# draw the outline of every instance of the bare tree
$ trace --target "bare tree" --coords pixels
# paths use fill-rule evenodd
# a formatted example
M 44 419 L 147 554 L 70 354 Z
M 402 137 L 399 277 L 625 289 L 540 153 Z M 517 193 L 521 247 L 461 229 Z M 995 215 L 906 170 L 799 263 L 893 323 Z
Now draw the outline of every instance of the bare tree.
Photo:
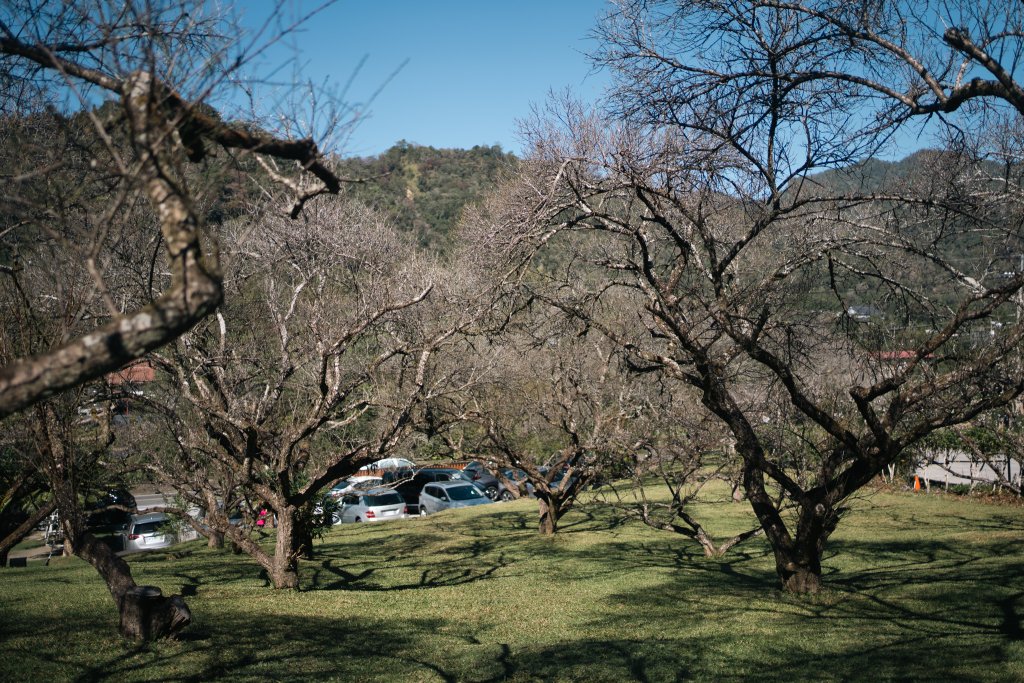
M 716 536 L 706 525 L 697 511 L 697 505 L 735 504 L 738 485 L 732 440 L 720 423 L 704 411 L 695 397 L 672 396 L 667 390 L 663 390 L 666 395 L 634 429 L 645 435 L 637 443 L 624 479 L 610 482 L 600 493 L 601 499 L 628 517 L 632 517 L 653 528 L 681 535 L 698 543 L 707 557 L 721 557 L 737 545 L 763 532 L 759 524 L 725 537 Z
M 164 409 L 176 417 L 175 438 L 179 450 L 154 466 L 160 475 L 175 483 L 183 496 L 207 510 L 203 524 L 231 540 L 266 570 L 276 588 L 297 588 L 299 559 L 311 553 L 312 538 L 302 519 L 331 483 L 392 452 L 408 434 L 419 405 L 449 390 L 447 373 L 435 371 L 434 355 L 452 343 L 466 313 L 449 311 L 443 273 L 406 243 L 382 217 L 355 203 L 345 203 L 313 210 L 303 222 L 289 222 L 269 216 L 231 226 L 224 238 L 229 298 L 217 315 L 185 335 L 157 360 L 173 379 Z M 272 553 L 262 546 L 251 513 L 265 506 L 275 517 L 276 539 Z M 250 515 L 247 524 L 229 524 L 229 512 L 239 509 Z
M 529 494 L 537 498 L 539 533 L 554 534 L 562 517 L 574 506 L 581 493 L 604 477 L 607 466 L 625 458 L 638 439 L 630 427 L 641 423 L 632 419 L 645 408 L 636 388 L 623 381 L 617 359 L 603 340 L 581 337 L 569 330 L 555 330 L 543 325 L 530 335 L 508 331 L 501 335 L 490 334 L 476 349 L 478 356 L 466 356 L 462 361 L 482 367 L 481 379 L 462 393 L 453 421 L 459 428 L 453 431 L 465 437 L 458 447 L 494 464 L 498 478 L 515 497 Z M 511 477 L 505 473 L 506 468 L 515 472 Z
M 76 124 L 46 142 L 63 147 L 50 151 L 42 165 L 34 165 L 31 150 L 22 149 L 24 163 L 8 169 L 3 191 L 4 221 L 0 233 L 9 244 L 39 234 L 74 247 L 90 278 L 94 296 L 105 304 L 105 313 L 30 356 L 7 359 L 0 371 L 0 417 L 22 409 L 41 399 L 107 373 L 176 338 L 214 310 L 223 298 L 217 252 L 205 243 L 203 221 L 185 168 L 205 160 L 214 150 L 287 160 L 317 179 L 315 184 L 287 183 L 296 190 L 292 213 L 296 215 L 306 200 L 323 192 L 338 192 L 340 185 L 311 139 L 292 140 L 273 137 L 252 126 L 230 125 L 202 103 L 216 90 L 220 95 L 258 49 L 258 43 L 243 43 L 233 18 L 206 3 L 189 1 L 64 3 L 50 0 L 16 0 L 0 9 L 0 76 L 5 124 L 15 125 L 58 107 L 81 112 Z M 117 299 L 103 269 L 103 257 L 116 246 L 115 223 L 143 211 L 146 202 L 151 213 L 151 256 L 136 256 L 152 262 L 164 251 L 169 272 L 162 293 L 127 310 Z M 63 183 L 56 191 L 36 192 L 46 176 Z M 12 275 L 26 265 L 17 261 L 2 264 L 3 274 Z M 70 165 L 78 175 L 70 177 L 65 172 Z
M 1021 49 L 1018 8 L 996 3 L 942 3 L 901 18 L 905 5 L 869 3 L 696 2 L 681 4 L 623 1 L 598 30 L 606 46 L 596 57 L 617 79 L 606 110 L 594 112 L 564 101 L 526 127 L 531 153 L 530 210 L 502 222 L 509 242 L 560 245 L 563 255 L 558 305 L 617 342 L 637 372 L 676 380 L 697 390 L 703 406 L 731 431 L 742 466 L 744 491 L 772 548 L 780 581 L 787 591 L 814 592 L 821 586 L 821 556 L 848 499 L 909 447 L 939 428 L 966 422 L 1015 399 L 1024 388 L 1020 359 L 1019 295 L 1024 275 L 1009 266 L 1022 252 L 1019 158 L 998 158 L 987 141 L 971 134 L 1017 107 L 1012 70 Z M 956 112 L 962 127 L 945 126 L 944 150 L 917 156 L 914 170 L 883 182 L 866 176 L 863 161 L 886 148 L 896 130 L 917 114 Z M 613 291 L 618 302 L 629 301 L 636 318 L 633 331 L 609 322 L 605 302 Z M 937 36 L 926 21 L 937 10 L 957 27 Z M 1003 324 L 998 335 L 975 334 L 992 319 Z M 860 303 L 870 303 L 876 313 L 856 314 Z M 1019 136 L 1000 146 L 1015 150 Z
M 31 408 L 25 418 L 34 428 L 37 457 L 59 509 L 67 547 L 91 563 L 104 578 L 122 616 L 122 633 L 140 639 L 172 634 L 188 622 L 188 610 L 179 597 L 153 599 L 153 589 L 135 586 L 128 565 L 85 530 L 81 507 L 82 484 L 103 470 L 91 471 L 110 443 L 83 445 L 78 414 L 58 395 L 101 376 L 176 338 L 214 310 L 222 300 L 222 279 L 216 249 L 204 221 L 226 167 L 244 168 L 253 161 L 275 158 L 295 165 L 273 176 L 294 193 L 290 213 L 297 214 L 311 197 L 340 188 L 311 139 L 290 140 L 265 133 L 255 124 L 228 123 L 209 103 L 215 94 L 227 100 L 251 57 L 276 36 L 275 18 L 249 43 L 230 13 L 200 2 L 119 2 L 67 3 L 44 0 L 17 0 L 0 7 L 0 133 L 3 137 L 0 201 L 0 275 L 3 279 L 3 333 L 0 337 L 0 417 Z

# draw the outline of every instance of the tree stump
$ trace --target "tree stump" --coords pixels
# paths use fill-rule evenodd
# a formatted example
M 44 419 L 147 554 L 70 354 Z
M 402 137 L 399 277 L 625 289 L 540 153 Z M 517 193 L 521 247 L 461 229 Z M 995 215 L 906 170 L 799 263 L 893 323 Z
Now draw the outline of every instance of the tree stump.
M 160 588 L 153 586 L 136 586 L 126 592 L 121 602 L 120 617 L 120 632 L 124 637 L 134 640 L 154 640 L 175 635 L 191 622 L 191 612 L 181 596 L 176 595 L 168 597 L 163 596 Z

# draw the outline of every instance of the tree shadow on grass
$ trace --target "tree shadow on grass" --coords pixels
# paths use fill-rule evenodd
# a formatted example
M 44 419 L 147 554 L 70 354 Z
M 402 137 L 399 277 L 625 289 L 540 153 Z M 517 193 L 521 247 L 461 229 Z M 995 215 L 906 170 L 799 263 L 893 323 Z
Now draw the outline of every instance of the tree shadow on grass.
M 648 589 L 615 594 L 609 601 L 619 606 L 593 623 L 593 627 L 629 633 L 644 621 L 680 625 L 677 644 L 697 653 L 678 670 L 699 678 L 774 678 L 777 671 L 794 680 L 1005 680 L 1020 672 L 1022 625 L 1024 567 L 1017 542 L 996 539 L 969 545 L 930 541 L 893 543 L 849 540 L 836 544 L 827 566 L 826 589 L 817 596 L 796 596 L 779 592 L 770 559 L 753 550 L 724 560 L 699 558 L 661 543 L 607 544 L 591 550 L 589 562 L 612 571 L 657 569 L 672 577 Z M 874 559 L 878 564 L 865 570 L 850 570 L 840 564 L 862 564 Z M 717 676 L 713 672 L 725 668 L 731 675 Z M 718 633 L 711 639 L 703 636 L 710 631 Z M 674 572 L 665 572 L 674 560 Z
M 475 540 L 467 545 L 462 545 L 439 552 L 425 552 L 405 556 L 391 555 L 382 563 L 375 563 L 372 558 L 359 559 L 327 557 L 306 570 L 310 588 L 322 590 L 395 591 L 465 585 L 493 578 L 500 571 L 504 577 L 510 575 L 504 571 L 515 564 L 515 560 L 501 550 L 501 544 L 495 541 Z M 407 575 L 415 573 L 417 577 L 412 581 L 394 581 L 391 575 L 396 573 Z M 386 566 L 384 571 L 379 570 L 379 564 Z M 364 562 L 372 565 L 362 569 Z
M 432 661 L 420 661 L 415 643 L 420 634 L 429 633 L 437 628 L 436 622 L 420 619 L 412 620 L 409 625 L 379 622 L 355 614 L 331 618 L 315 615 L 245 614 L 237 612 L 223 612 L 215 618 L 191 627 L 179 641 L 135 646 L 102 661 L 80 666 L 74 680 L 83 681 L 139 679 L 192 682 L 219 680 L 299 681 L 304 680 L 419 680 L 435 677 L 448 681 L 457 680 Z

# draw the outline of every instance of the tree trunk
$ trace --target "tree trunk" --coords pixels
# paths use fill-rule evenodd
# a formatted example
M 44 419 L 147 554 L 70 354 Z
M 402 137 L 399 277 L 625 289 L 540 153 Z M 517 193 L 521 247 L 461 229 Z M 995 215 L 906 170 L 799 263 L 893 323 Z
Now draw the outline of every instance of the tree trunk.
M 550 500 L 538 496 L 539 516 L 539 533 L 543 535 L 551 535 L 556 534 L 559 517 L 557 506 Z
M 796 545 L 791 542 L 787 544 L 772 542 L 772 548 L 776 561 L 776 569 L 780 582 L 780 586 L 783 591 L 798 594 L 811 594 L 816 593 L 822 588 L 821 569 L 821 553 L 815 549 Z M 766 534 L 770 541 L 772 535 Z
M 312 529 L 308 523 L 297 524 L 293 536 L 293 545 L 292 554 L 297 557 L 307 560 L 313 560 L 313 536 Z
M 791 535 L 774 502 L 765 489 L 762 471 L 748 460 L 744 472 L 743 481 L 748 500 L 772 549 L 782 590 L 800 594 L 817 593 L 821 587 L 821 568 L 820 561 L 826 541 L 838 522 L 838 517 L 822 495 L 810 496 L 801 504 L 796 524 L 796 536 Z
M 778 544 L 772 541 L 778 572 L 783 590 L 794 593 L 807 594 L 817 593 L 822 588 L 821 569 L 821 561 L 827 541 L 838 524 L 838 515 L 829 499 L 812 497 L 800 506 L 795 538 Z
M 152 640 L 168 637 L 173 637 L 191 622 L 191 612 L 181 596 L 176 595 L 164 597 L 159 588 L 149 586 L 139 587 L 133 580 L 130 569 L 126 562 L 115 554 L 109 545 L 86 533 L 76 540 L 65 529 L 65 544 L 71 547 L 74 553 L 91 564 L 104 579 L 120 613 L 120 632 L 124 637 L 135 640 Z
M 190 623 L 191 614 L 182 597 L 177 595 L 164 597 L 160 589 L 154 586 L 136 586 L 126 592 L 122 599 L 120 619 L 120 631 L 124 637 L 134 640 L 151 640 L 167 636 L 172 636 Z
M 222 549 L 224 546 L 224 534 L 217 530 L 211 528 L 207 535 L 209 548 L 218 549 Z
M 782 582 L 782 589 L 786 592 L 798 594 L 814 594 L 819 592 L 821 588 L 821 575 L 820 564 L 815 568 L 802 567 L 795 564 L 789 564 L 785 570 L 780 570 L 780 578 Z
M 297 589 L 299 584 L 298 577 L 298 558 L 295 552 L 295 508 L 291 506 L 283 506 L 277 512 L 277 535 L 272 567 L 270 573 L 270 578 L 275 589 Z

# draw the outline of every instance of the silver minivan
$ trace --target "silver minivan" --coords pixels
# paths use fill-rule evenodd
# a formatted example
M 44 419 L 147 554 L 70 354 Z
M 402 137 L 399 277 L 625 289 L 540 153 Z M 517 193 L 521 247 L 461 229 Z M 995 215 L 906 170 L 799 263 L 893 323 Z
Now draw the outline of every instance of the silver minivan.
M 122 536 L 124 550 L 130 552 L 164 548 L 171 546 L 178 540 L 171 524 L 171 518 L 165 513 L 143 513 L 132 516 Z
M 434 513 L 441 510 L 487 504 L 493 502 L 479 487 L 472 483 L 460 480 L 440 482 L 426 485 L 420 494 L 419 503 L 419 511 L 421 516 Z

